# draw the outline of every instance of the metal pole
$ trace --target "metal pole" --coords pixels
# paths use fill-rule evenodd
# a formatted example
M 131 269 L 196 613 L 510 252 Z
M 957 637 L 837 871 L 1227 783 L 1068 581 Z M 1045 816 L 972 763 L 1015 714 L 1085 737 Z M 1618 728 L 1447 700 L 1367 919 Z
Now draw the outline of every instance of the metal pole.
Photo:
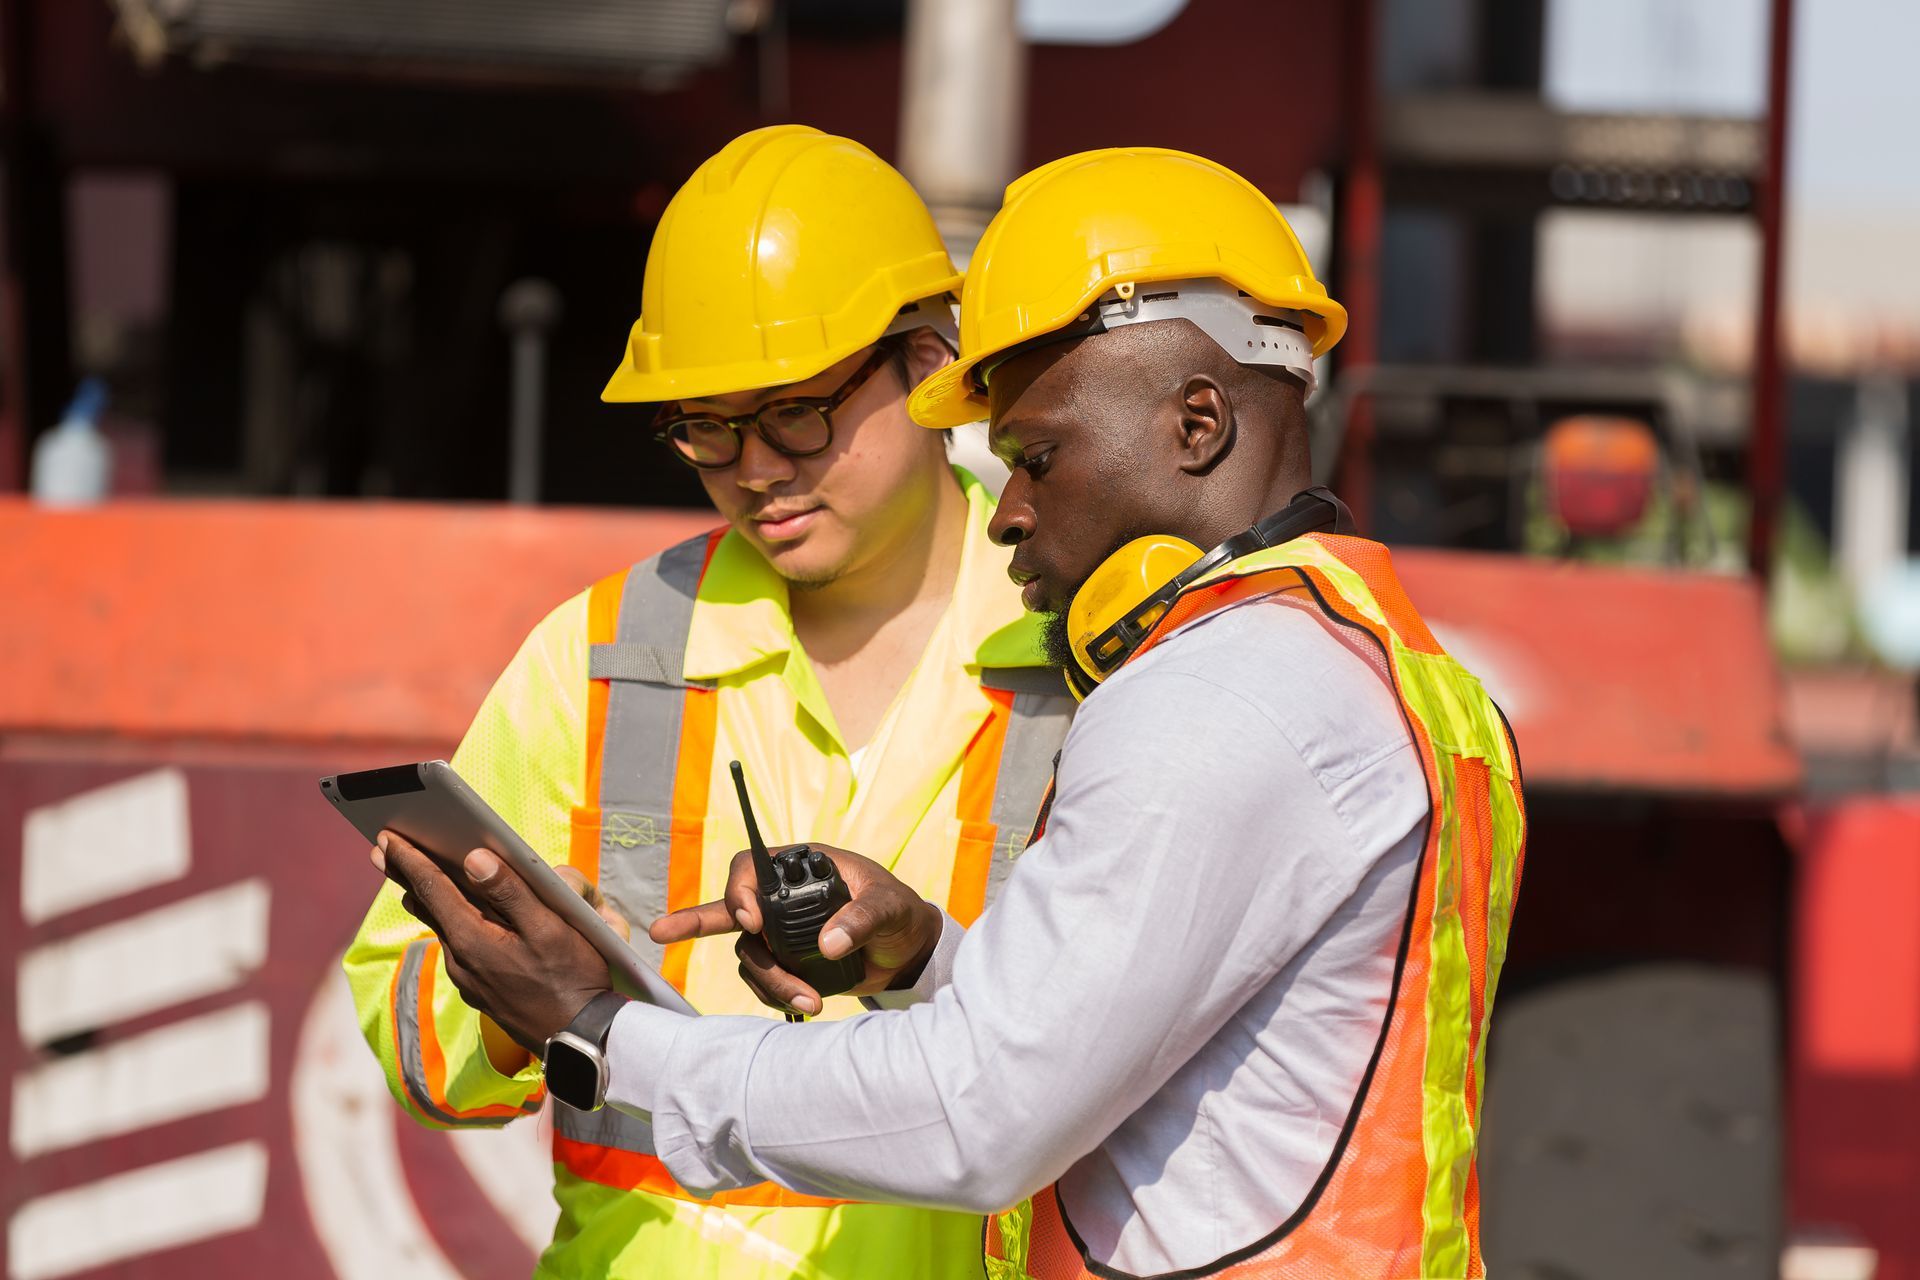
M 509 286 L 502 295 L 499 314 L 502 323 L 512 335 L 509 501 L 529 505 L 539 502 L 541 487 L 541 456 L 546 334 L 560 318 L 561 303 L 558 291 L 547 280 L 523 279 Z
M 22 0 L 0 0 L 0 200 L 4 201 L 5 240 L 0 240 L 0 493 L 17 492 L 24 487 L 26 442 L 29 437 L 24 292 L 15 245 L 23 209 L 17 188 L 21 178 L 27 117 L 29 60 L 25 46 L 28 35 Z
M 1784 487 L 1785 386 L 1780 315 L 1787 175 L 1786 165 L 1792 43 L 1793 0 L 1772 0 L 1768 79 L 1769 84 L 1765 171 L 1758 195 L 1761 226 L 1760 283 L 1752 382 L 1752 423 L 1748 454 L 1747 481 L 1751 504 L 1748 544 L 1749 570 L 1764 582 L 1769 578 Z
M 999 208 L 1006 185 L 1020 172 L 1025 136 L 1026 49 L 1017 25 L 1016 0 L 910 0 L 906 22 L 898 167 L 927 202 L 950 253 L 963 271 L 994 212 Z M 997 495 L 1008 472 L 986 446 L 984 429 L 974 424 L 956 431 L 950 450 L 953 461 L 974 473 Z
M 901 170 L 926 199 L 953 255 L 963 264 L 1000 202 L 1005 187 L 1019 171 L 1024 139 L 1026 52 L 1016 25 L 1016 0 L 910 0 L 906 25 L 899 157 Z
M 1337 486 L 1362 532 L 1369 530 L 1373 501 L 1373 404 L 1366 376 L 1378 362 L 1379 259 L 1384 207 L 1376 103 L 1377 17 L 1375 0 L 1350 0 L 1345 9 L 1347 168 L 1338 196 L 1338 238 L 1336 244 L 1340 299 L 1349 311 L 1349 327 L 1337 352 L 1341 383 L 1348 387 Z

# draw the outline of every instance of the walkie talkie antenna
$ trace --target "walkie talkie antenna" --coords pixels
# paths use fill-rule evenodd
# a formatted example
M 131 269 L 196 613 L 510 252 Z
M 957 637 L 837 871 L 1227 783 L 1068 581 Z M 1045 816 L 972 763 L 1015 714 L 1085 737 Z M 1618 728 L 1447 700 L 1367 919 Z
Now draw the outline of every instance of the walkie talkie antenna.
M 730 768 L 747 830 L 752 854 L 761 893 L 772 893 L 779 887 L 779 875 L 758 827 L 748 796 L 741 763 L 737 759 L 730 762 Z

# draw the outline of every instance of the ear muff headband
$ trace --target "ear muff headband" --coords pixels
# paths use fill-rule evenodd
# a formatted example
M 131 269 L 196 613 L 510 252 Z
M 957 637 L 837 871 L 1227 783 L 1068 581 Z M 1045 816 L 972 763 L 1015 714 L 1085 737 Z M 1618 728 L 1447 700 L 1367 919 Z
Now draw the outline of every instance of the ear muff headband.
M 1080 669 L 1067 671 L 1069 685 L 1080 698 L 1119 667 L 1142 643 L 1182 591 L 1224 563 L 1265 548 L 1280 545 L 1308 533 L 1330 528 L 1335 533 L 1353 532 L 1351 513 L 1328 489 L 1318 486 L 1301 492 L 1289 505 L 1204 554 L 1125 610 L 1117 619 L 1091 637 L 1073 636 L 1072 647 Z M 1127 544 L 1100 566 L 1076 595 L 1076 605 L 1088 592 L 1113 591 L 1117 580 L 1138 581 L 1142 574 L 1140 558 L 1163 550 L 1172 539 L 1149 537 Z

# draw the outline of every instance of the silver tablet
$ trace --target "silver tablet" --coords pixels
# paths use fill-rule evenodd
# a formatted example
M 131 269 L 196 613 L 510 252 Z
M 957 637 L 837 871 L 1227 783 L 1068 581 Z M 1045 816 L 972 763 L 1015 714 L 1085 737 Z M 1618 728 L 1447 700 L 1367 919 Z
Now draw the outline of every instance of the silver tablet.
M 590 942 L 607 961 L 614 986 L 624 994 L 663 1008 L 687 1014 L 697 1013 L 684 996 L 627 944 L 445 761 L 437 760 L 332 776 L 320 781 L 322 793 L 371 846 L 382 830 L 393 830 L 424 850 L 456 858 L 478 847 L 490 850 L 513 867 L 540 899 Z M 632 927 L 643 928 L 648 922 L 635 920 Z

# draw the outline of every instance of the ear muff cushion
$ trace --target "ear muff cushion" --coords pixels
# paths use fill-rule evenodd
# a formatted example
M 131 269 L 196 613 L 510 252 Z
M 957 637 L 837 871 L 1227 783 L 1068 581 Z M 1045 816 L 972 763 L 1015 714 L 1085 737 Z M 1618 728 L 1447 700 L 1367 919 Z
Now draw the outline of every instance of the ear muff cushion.
M 1118 665 L 1144 633 L 1141 615 L 1155 606 L 1157 596 L 1203 556 L 1201 550 L 1192 543 L 1171 535 L 1151 535 L 1129 541 L 1099 566 L 1078 591 L 1068 609 L 1068 636 L 1074 657 L 1086 674 L 1096 682 Z

